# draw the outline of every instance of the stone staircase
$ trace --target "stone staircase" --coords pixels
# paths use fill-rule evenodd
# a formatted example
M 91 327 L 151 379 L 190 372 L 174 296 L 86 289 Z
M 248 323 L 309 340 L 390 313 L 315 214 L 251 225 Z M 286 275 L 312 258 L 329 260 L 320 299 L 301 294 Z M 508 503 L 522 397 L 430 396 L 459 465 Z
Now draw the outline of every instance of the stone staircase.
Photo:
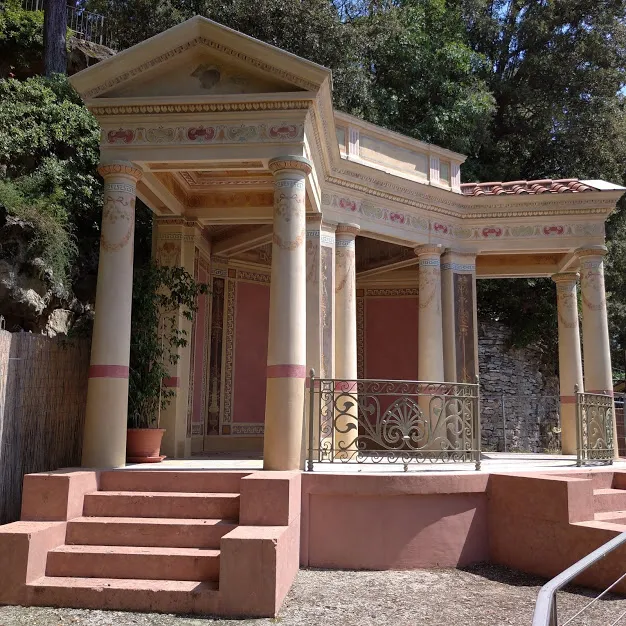
M 50 519 L 43 507 L 28 501 L 40 495 L 41 485 L 30 485 L 26 476 L 22 521 L 0 528 L 0 589 L 3 575 L 3 552 L 11 549 L 11 530 L 29 532 L 34 524 L 40 524 L 39 533 L 49 534 L 62 524 L 64 532 L 55 533 L 43 555 L 30 549 L 26 559 L 33 562 L 32 574 L 27 573 L 23 591 L 24 603 L 32 605 L 216 615 L 275 615 L 292 581 L 280 581 L 278 547 L 282 537 L 299 532 L 299 515 L 276 517 L 283 494 L 282 512 L 296 504 L 290 482 L 300 482 L 298 473 L 264 473 L 256 478 L 243 472 L 216 472 L 115 470 L 98 473 L 95 478 L 97 489 L 86 489 L 82 495 L 82 506 L 74 506 L 79 515 L 68 514 L 65 521 L 32 521 L 32 510 L 39 510 L 36 519 Z M 298 550 L 286 555 L 287 567 L 295 576 L 298 566 Z M 61 478 L 58 473 L 42 475 L 50 483 Z M 4 598 L 0 590 L 0 602 L 17 603 L 21 598 Z M 244 506 L 244 526 L 241 522 L 242 499 Z M 267 587 L 268 576 L 275 583 Z M 269 504 L 274 510 L 264 511 Z
M 626 531 L 626 471 L 607 466 L 546 474 L 532 473 L 513 475 L 492 475 L 489 489 L 490 505 L 490 557 L 493 562 L 547 578 L 552 578 L 619 534 Z M 623 575 L 626 558 L 626 546 L 622 546 L 583 573 L 575 582 L 580 585 L 603 590 Z M 626 595 L 626 581 L 622 581 L 612 590 Z

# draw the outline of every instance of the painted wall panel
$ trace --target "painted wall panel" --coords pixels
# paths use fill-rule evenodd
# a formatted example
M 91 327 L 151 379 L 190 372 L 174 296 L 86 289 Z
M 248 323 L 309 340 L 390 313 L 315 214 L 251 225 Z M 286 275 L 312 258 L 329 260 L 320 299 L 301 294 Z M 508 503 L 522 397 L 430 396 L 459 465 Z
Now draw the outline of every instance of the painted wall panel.
M 418 297 L 365 297 L 364 344 L 364 372 L 366 378 L 413 380 L 418 379 L 418 343 Z
M 269 319 L 269 300 L 270 292 L 269 285 L 239 281 L 237 287 L 234 367 L 233 406 L 233 422 L 264 423 L 266 384 L 267 350 Z

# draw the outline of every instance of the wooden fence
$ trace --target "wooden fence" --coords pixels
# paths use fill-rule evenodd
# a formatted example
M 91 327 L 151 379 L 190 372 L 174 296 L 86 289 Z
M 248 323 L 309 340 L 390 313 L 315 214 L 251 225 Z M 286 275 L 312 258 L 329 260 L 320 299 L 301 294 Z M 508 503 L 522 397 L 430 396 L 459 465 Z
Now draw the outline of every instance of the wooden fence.
M 85 341 L 70 341 L 64 338 L 53 338 L 27 333 L 11 333 L 0 330 L 0 525 L 19 519 L 23 476 L 27 473 L 38 472 L 79 465 L 86 403 L 87 380 L 89 361 L 89 343 Z

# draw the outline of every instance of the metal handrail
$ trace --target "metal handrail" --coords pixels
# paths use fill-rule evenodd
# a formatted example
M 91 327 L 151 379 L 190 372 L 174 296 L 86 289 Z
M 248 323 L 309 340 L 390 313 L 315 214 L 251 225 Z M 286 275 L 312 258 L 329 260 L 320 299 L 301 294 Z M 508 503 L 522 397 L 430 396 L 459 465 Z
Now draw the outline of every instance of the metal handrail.
M 309 396 L 308 449 L 307 470 L 312 472 L 314 462 L 343 463 L 399 463 L 407 472 L 409 463 L 474 461 L 476 470 L 481 469 L 480 388 L 477 377 L 475 383 L 371 379 L 317 378 L 312 369 L 308 380 Z
M 78 39 L 103 45 L 110 45 L 110 34 L 105 25 L 105 16 L 88 11 L 85 9 L 69 2 L 67 6 L 67 25 L 69 30 L 73 32 Z M 22 0 L 22 7 L 28 11 L 43 11 L 44 7 L 44 0 Z
M 626 531 L 617 536 L 574 564 L 544 585 L 538 595 L 533 618 L 532 626 L 557 626 L 557 612 L 556 593 L 587 569 L 599 561 L 617 548 L 626 543 Z M 623 575 L 593 600 L 590 604 L 596 601 L 622 579 Z

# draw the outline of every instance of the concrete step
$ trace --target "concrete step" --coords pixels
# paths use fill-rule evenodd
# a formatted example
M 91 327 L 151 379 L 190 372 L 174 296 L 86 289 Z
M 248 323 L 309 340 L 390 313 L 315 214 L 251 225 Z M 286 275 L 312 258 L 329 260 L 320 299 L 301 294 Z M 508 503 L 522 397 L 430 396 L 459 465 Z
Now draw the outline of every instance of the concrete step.
M 99 491 L 172 492 L 199 493 L 240 493 L 240 480 L 251 472 L 239 471 L 220 472 L 210 471 L 128 470 L 112 470 L 101 473 Z
M 47 606 L 94 609 L 123 610 L 130 611 L 212 615 L 217 612 L 219 599 L 217 583 L 204 581 L 150 580 L 142 579 L 127 580 L 123 579 L 60 577 L 44 577 L 29 584 L 30 605 Z
M 103 491 L 85 495 L 83 511 L 83 516 L 98 517 L 132 517 L 155 518 L 188 519 L 227 519 L 238 520 L 239 514 L 239 493 L 199 493 Z
M 217 519 L 186 519 L 107 517 L 83 517 L 68 521 L 66 536 L 66 544 L 112 546 L 195 548 L 207 548 L 218 549 L 221 537 L 237 527 L 237 521 Z
M 594 489 L 594 512 L 599 513 L 626 510 L 626 490 L 609 488 L 604 488 L 602 489 Z
M 48 552 L 46 571 L 46 577 L 65 577 L 158 580 L 199 581 L 217 581 L 219 577 L 219 564 L 220 554 L 218 550 L 185 548 L 63 545 Z
M 594 520 L 597 521 L 608 522 L 620 524 L 626 524 L 626 510 L 622 511 L 611 511 L 607 512 L 595 513 Z

